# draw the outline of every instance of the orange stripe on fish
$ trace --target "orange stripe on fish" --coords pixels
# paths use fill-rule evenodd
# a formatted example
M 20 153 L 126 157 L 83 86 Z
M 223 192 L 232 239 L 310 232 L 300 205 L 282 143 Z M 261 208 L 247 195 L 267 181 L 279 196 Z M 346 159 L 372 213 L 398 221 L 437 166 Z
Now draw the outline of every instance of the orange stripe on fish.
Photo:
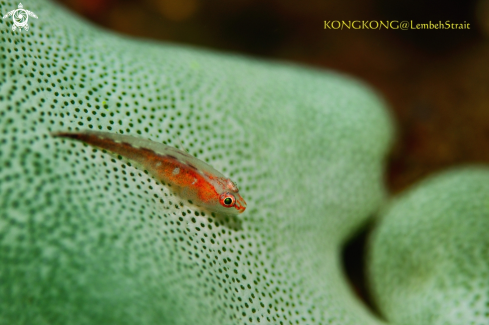
M 52 133 L 53 136 L 77 140 L 122 156 L 140 165 L 157 179 L 168 185 L 171 190 L 182 198 L 190 201 L 194 204 L 211 212 L 227 215 L 233 215 L 244 212 L 246 208 L 246 203 L 239 193 L 236 184 L 209 165 L 185 152 L 170 146 L 160 143 L 131 136 L 97 131 L 81 131 L 79 132 L 62 132 Z

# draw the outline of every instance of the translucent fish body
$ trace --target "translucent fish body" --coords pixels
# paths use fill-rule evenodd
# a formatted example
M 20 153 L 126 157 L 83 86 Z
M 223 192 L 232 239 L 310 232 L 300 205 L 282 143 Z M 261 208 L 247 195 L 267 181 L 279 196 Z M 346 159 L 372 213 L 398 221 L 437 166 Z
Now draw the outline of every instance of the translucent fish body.
M 157 179 L 162 182 L 183 199 L 191 201 L 195 205 L 221 215 L 235 215 L 243 212 L 246 208 L 246 203 L 239 193 L 237 186 L 229 179 L 209 165 L 185 152 L 170 146 L 160 143 L 131 136 L 95 131 L 82 131 L 80 132 L 63 132 L 53 133 L 53 136 L 74 139 L 122 156 L 136 163 L 145 169 Z

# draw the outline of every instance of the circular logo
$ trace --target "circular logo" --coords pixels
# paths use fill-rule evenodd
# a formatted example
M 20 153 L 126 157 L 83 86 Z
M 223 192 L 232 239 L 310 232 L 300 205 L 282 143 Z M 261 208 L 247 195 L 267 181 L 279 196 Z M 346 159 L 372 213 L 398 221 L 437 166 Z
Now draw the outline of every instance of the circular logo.
M 25 10 L 23 9 L 16 9 L 13 15 L 13 19 L 14 25 L 18 27 L 18 28 L 22 28 L 27 25 L 28 20 L 28 16 Z
M 12 30 L 14 31 L 18 28 L 20 30 L 24 29 L 27 31 L 29 28 L 28 24 L 28 20 L 29 16 L 36 18 L 38 18 L 34 13 L 28 10 L 24 9 L 23 10 L 23 6 L 20 2 L 17 9 L 13 10 L 3 16 L 3 19 L 12 16 L 13 20 Z

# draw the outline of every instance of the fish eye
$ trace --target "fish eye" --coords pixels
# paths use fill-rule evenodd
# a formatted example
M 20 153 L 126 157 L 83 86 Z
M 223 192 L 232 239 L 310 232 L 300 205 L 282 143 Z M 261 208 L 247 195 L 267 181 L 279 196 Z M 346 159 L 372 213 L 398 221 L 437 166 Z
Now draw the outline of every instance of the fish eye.
M 232 207 L 235 205 L 236 201 L 235 196 L 229 193 L 222 193 L 220 197 L 220 203 L 225 207 Z

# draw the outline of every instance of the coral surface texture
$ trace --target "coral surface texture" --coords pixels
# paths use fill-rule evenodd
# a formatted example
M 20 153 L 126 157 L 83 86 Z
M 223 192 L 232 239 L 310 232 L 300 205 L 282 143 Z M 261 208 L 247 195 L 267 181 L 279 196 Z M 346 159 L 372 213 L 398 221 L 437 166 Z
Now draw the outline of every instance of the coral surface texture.
M 28 17 L 29 30 L 13 31 L 11 17 L 0 24 L 0 324 L 92 324 L 210 324 L 381 324 L 359 301 L 345 280 L 339 259 L 341 245 L 377 210 L 385 197 L 382 179 L 385 156 L 391 141 L 392 128 L 383 104 L 366 86 L 341 74 L 226 54 L 123 37 L 90 25 L 53 3 L 39 0 L 23 4 L 39 18 Z M 148 173 L 120 158 L 81 143 L 49 136 L 52 131 L 92 130 L 126 134 L 162 142 L 189 152 L 237 182 L 248 205 L 246 212 L 235 218 L 221 218 L 187 205 Z M 18 7 L 18 2 L 2 0 L 0 6 L 3 15 Z
M 446 172 L 430 178 L 393 201 L 383 214 L 381 223 L 372 236 L 369 267 L 372 290 L 379 307 L 392 324 L 440 324 L 448 325 L 465 324 L 480 325 L 489 323 L 489 235 L 489 168 L 473 167 Z

